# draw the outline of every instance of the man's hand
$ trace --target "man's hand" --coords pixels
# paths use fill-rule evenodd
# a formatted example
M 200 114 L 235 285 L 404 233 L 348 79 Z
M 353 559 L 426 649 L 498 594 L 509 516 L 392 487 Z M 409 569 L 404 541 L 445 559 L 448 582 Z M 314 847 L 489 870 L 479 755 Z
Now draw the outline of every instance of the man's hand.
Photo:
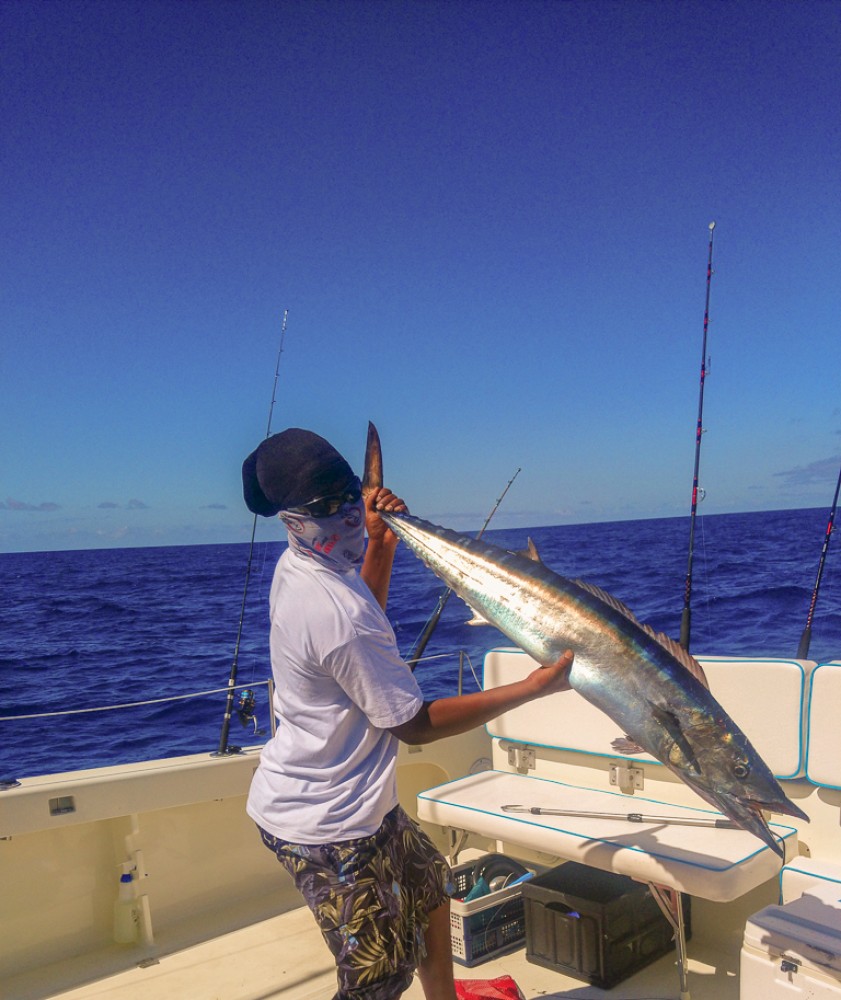
M 366 517 L 366 530 L 370 541 L 396 548 L 399 540 L 379 516 L 378 511 L 409 512 L 405 502 L 394 494 L 386 486 L 371 491 L 365 499 Z
M 542 666 L 535 670 L 528 676 L 527 680 L 536 686 L 539 697 L 553 693 L 572 689 L 569 679 L 569 674 L 575 657 L 571 650 L 567 650 L 555 663 Z

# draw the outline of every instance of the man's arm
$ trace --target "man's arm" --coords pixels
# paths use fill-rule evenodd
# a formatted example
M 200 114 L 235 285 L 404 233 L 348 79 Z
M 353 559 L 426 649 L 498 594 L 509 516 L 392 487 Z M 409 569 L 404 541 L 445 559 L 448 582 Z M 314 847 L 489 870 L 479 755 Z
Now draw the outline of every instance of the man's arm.
M 368 536 L 368 543 L 360 574 L 384 611 L 387 603 L 394 556 L 399 540 L 378 515 L 377 510 L 398 511 L 407 511 L 404 501 L 385 488 L 372 490 L 365 500 L 366 518 L 366 529 Z
M 537 668 L 522 680 L 485 691 L 425 702 L 416 716 L 402 725 L 390 728 L 390 732 L 403 742 L 416 745 L 463 733 L 484 724 L 508 710 L 549 694 L 571 689 L 568 676 L 573 660 L 573 653 L 568 650 L 555 664 Z

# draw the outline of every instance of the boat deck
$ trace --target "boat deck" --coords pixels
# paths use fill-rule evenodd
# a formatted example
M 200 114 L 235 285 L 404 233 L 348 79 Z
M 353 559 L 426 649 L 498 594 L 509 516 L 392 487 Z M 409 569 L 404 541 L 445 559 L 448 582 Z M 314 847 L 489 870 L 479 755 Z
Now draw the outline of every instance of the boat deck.
M 102 978 L 102 953 L 96 957 L 99 978 L 86 980 L 85 960 L 65 962 L 7 981 L 2 990 L 3 1000 L 104 1000 L 292 1000 L 327 1000 L 335 992 L 335 975 L 332 960 L 307 908 L 299 908 L 138 964 L 134 955 L 130 968 L 126 968 L 126 953 L 115 946 L 111 949 L 113 974 Z M 469 969 L 455 963 L 454 974 L 457 979 L 489 979 L 510 974 L 527 998 L 574 998 L 580 1000 L 666 1000 L 679 997 L 678 979 L 673 955 L 666 956 L 608 991 L 528 962 L 522 948 Z M 738 953 L 723 955 L 700 943 L 690 942 L 690 988 L 692 1000 L 738 1000 Z M 404 996 L 409 1000 L 424 1000 L 417 978 Z

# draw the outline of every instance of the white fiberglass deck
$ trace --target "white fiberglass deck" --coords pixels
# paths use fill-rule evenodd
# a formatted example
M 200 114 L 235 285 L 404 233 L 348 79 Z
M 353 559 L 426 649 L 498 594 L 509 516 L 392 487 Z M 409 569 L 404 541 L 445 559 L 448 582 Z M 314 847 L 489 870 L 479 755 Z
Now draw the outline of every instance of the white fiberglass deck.
M 114 946 L 114 975 L 84 983 L 85 964 L 66 963 L 5 982 L 2 989 L 3 1000 L 186 1000 L 327 1000 L 336 989 L 332 960 L 307 909 L 297 909 L 159 958 L 153 964 L 116 971 L 122 956 Z M 513 976 L 527 1000 L 566 998 L 573 1000 L 666 1000 L 677 996 L 674 955 L 665 956 L 608 992 L 527 961 L 523 948 L 473 968 L 453 966 L 456 979 L 489 979 L 504 975 Z M 691 947 L 692 1000 L 738 1000 L 738 939 L 734 937 L 735 946 L 724 953 L 718 945 L 715 950 L 701 942 Z M 423 992 L 417 978 L 404 996 L 407 1000 L 423 1000 Z

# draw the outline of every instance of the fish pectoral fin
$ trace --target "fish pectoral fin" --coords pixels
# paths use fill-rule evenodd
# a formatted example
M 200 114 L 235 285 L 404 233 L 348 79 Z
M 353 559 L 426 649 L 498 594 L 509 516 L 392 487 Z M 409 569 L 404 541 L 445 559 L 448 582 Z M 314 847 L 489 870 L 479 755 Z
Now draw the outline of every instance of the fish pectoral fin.
M 614 751 L 622 755 L 631 756 L 647 752 L 630 737 L 626 735 L 616 739 L 611 742 L 611 746 Z
M 681 726 L 680 721 L 674 713 L 655 705 L 651 705 L 652 714 L 656 720 L 671 738 L 674 745 L 679 751 L 687 765 L 698 774 L 702 773 L 694 752 Z

